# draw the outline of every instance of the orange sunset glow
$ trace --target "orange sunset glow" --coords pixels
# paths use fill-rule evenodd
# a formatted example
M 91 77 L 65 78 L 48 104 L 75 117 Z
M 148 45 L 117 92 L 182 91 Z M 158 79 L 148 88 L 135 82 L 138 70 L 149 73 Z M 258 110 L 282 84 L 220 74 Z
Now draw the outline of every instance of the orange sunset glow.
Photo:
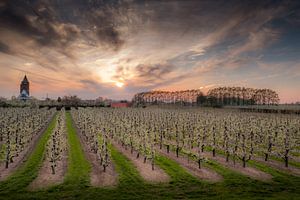
M 105 96 L 118 99 L 131 99 L 134 94 L 138 92 L 151 90 L 178 90 L 203 88 L 205 93 L 211 88 L 219 86 L 238 86 L 258 88 L 271 88 L 278 92 L 282 103 L 299 101 L 299 95 L 299 25 L 297 12 L 293 6 L 286 3 L 281 4 L 255 5 L 234 4 L 234 6 L 218 5 L 222 2 L 215 3 L 188 1 L 169 1 L 162 4 L 156 1 L 147 1 L 138 3 L 134 1 L 121 1 L 109 8 L 100 6 L 90 9 L 88 5 L 72 2 L 64 4 L 56 4 L 46 1 L 36 2 L 33 7 L 40 14 L 36 16 L 28 3 L 15 4 L 4 1 L 0 6 L 1 13 L 0 46 L 0 90 L 1 96 L 8 97 L 18 94 L 17 84 L 26 73 L 32 82 L 32 95 L 43 99 L 47 94 L 54 98 L 69 94 L 76 94 L 84 99 L 95 98 L 99 96 Z M 214 14 L 205 8 L 214 7 Z M 104 17 L 103 13 L 111 17 Z

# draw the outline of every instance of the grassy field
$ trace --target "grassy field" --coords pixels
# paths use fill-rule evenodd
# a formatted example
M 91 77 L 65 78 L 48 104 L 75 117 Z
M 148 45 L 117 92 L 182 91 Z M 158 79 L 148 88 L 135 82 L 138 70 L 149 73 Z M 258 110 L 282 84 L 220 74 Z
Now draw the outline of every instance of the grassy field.
M 81 147 L 80 142 L 76 134 L 76 130 L 73 126 L 71 117 L 70 113 L 67 113 L 66 119 L 67 123 L 66 122 L 67 128 L 67 133 L 69 145 L 68 168 L 67 174 L 65 178 L 65 185 L 78 187 L 88 187 L 89 185 L 89 179 L 90 165 L 86 159 L 84 155 L 83 149 Z
M 110 146 L 113 161 L 116 167 L 118 175 L 118 185 L 114 187 L 96 188 L 90 186 L 89 179 L 90 164 L 85 157 L 69 113 L 68 112 L 66 117 L 67 123 L 69 150 L 68 171 L 63 184 L 45 190 L 35 191 L 30 191 L 26 188 L 37 175 L 42 160 L 46 143 L 52 130 L 55 126 L 55 119 L 52 121 L 29 158 L 24 165 L 13 175 L 5 181 L 0 183 L 0 199 L 187 199 L 191 198 L 198 199 L 300 199 L 300 177 L 296 177 L 277 171 L 262 164 L 251 161 L 249 164 L 271 174 L 274 179 L 270 182 L 263 182 L 251 179 L 238 173 L 232 171 L 213 161 L 209 161 L 205 163 L 206 166 L 216 171 L 224 177 L 224 181 L 217 183 L 211 183 L 203 181 L 194 177 L 188 173 L 175 162 L 163 156 L 157 156 L 155 163 L 168 173 L 171 178 L 170 183 L 158 184 L 151 184 L 144 181 L 130 161 L 112 146 Z

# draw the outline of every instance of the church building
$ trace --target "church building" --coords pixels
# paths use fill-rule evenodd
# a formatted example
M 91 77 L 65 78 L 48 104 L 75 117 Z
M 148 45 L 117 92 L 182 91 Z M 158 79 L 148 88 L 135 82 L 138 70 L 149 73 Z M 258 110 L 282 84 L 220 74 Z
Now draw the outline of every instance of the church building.
M 27 100 L 30 98 L 29 87 L 29 82 L 26 76 L 26 74 L 20 85 L 20 92 L 19 99 L 22 100 L 26 101 Z

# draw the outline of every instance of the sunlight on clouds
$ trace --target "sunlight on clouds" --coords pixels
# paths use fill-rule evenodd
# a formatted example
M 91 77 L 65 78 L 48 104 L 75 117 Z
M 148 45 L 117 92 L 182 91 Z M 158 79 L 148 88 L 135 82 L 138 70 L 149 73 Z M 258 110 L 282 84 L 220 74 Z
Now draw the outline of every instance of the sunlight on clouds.
M 120 82 L 116 82 L 115 84 L 117 87 L 122 88 L 124 85 L 124 83 Z
M 297 39 L 293 37 L 293 44 L 281 43 L 282 46 L 272 46 L 284 41 L 285 34 L 290 37 L 289 30 L 279 25 L 270 26 L 273 19 L 281 18 L 285 12 L 291 11 L 292 7 L 271 5 L 267 7 L 246 7 L 238 2 L 233 6 L 219 6 L 219 4 L 188 1 L 178 1 L 178 5 L 181 9 L 174 8 L 172 1 L 162 4 L 157 1 L 149 1 L 146 6 L 142 4 L 137 4 L 133 1 L 126 1 L 132 9 L 124 9 L 117 4 L 113 4 L 114 9 L 108 11 L 107 15 L 100 15 L 106 10 L 101 7 L 95 10 L 90 8 L 89 3 L 82 3 L 82 22 L 74 12 L 64 12 L 56 7 L 64 3 L 50 3 L 43 12 L 50 10 L 55 14 L 55 18 L 50 18 L 46 14 L 42 20 L 34 19 L 30 10 L 18 11 L 18 15 L 23 19 L 24 24 L 16 24 L 14 19 L 10 17 L 16 15 L 15 10 L 6 20 L 0 22 L 1 27 L 0 32 L 0 82 L 2 86 L 1 90 L 4 96 L 10 96 L 18 92 L 18 84 L 24 73 L 28 73 L 32 86 L 34 96 L 44 96 L 45 91 L 62 95 L 72 93 L 85 97 L 110 96 L 129 99 L 137 92 L 159 89 L 164 90 L 180 90 L 200 88 L 205 91 L 216 86 L 235 84 L 243 86 L 254 87 L 259 83 L 266 88 L 269 83 L 273 89 L 284 90 L 289 87 L 296 91 L 299 84 L 299 58 L 296 47 Z M 298 92 L 279 92 L 296 100 Z M 67 10 L 71 11 L 78 5 L 71 3 Z M 262 79 L 246 79 L 250 76 L 262 76 Z M 293 59 L 283 63 L 277 60 Z M 210 8 L 215 8 L 216 12 L 211 12 Z M 294 25 L 286 23 L 286 27 Z M 285 87 L 281 87 L 282 83 L 286 83 Z M 8 80 L 8 73 L 12 78 Z
M 108 66 L 102 67 L 98 69 L 97 68 L 97 73 L 101 78 L 101 82 L 105 83 L 109 83 L 113 82 L 113 77 L 117 68 L 117 66 L 115 65 L 112 65 Z

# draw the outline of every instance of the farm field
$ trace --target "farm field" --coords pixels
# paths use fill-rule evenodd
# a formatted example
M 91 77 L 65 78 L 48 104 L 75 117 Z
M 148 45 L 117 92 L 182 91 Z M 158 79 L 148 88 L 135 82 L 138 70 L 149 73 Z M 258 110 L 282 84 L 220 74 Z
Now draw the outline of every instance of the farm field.
M 118 0 L 0 0 L 0 200 L 67 200 L 122 199 L 135 200 L 161 199 L 284 200 L 300 200 L 300 16 L 300 0 L 275 1 L 271 0 Z
M 173 108 L 164 109 L 160 108 L 145 109 L 141 108 L 122 109 L 102 108 L 82 108 L 57 111 L 53 109 L 3 108 L 0 112 L 1 117 L 0 164 L 0 199 L 180 199 L 199 198 L 210 199 L 300 199 L 300 115 L 250 113 L 227 109 L 195 108 L 197 109 Z

